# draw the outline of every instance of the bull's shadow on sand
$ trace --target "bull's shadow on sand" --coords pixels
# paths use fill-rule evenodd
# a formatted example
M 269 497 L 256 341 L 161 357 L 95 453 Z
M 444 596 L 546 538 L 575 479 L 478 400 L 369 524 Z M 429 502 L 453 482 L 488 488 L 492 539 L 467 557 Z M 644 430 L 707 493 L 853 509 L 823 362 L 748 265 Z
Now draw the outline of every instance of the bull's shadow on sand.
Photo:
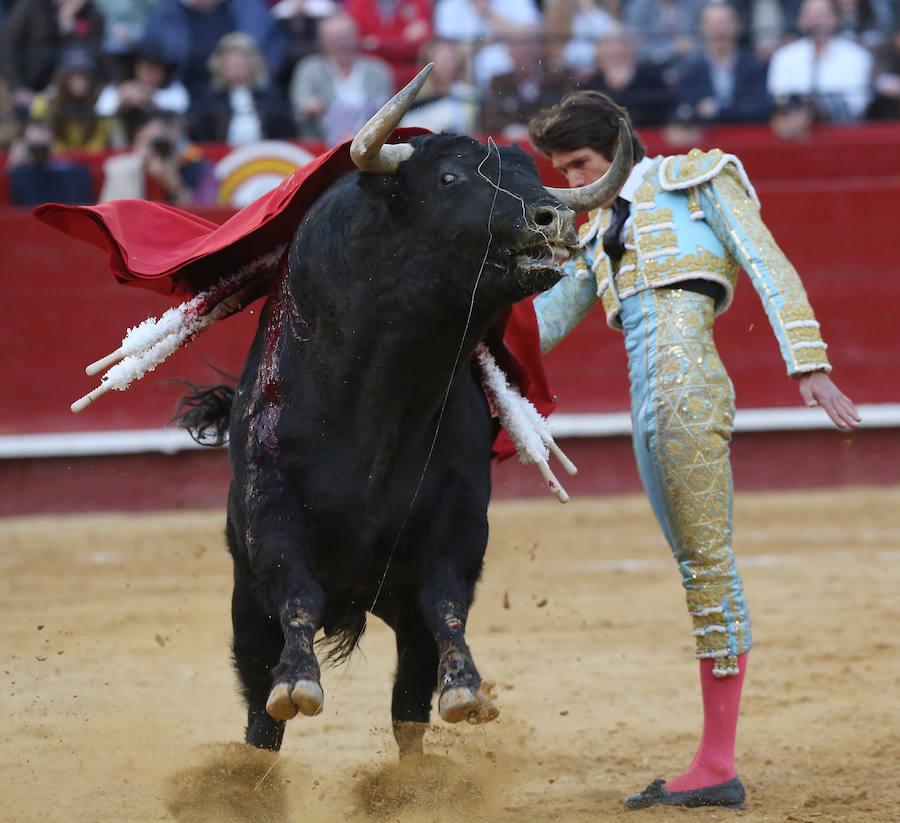
M 344 820 L 354 823 L 396 821 L 404 823 L 448 823 L 461 819 L 490 819 L 509 777 L 509 758 L 487 748 L 454 744 L 456 755 L 427 754 L 360 767 L 346 774 L 342 787 L 325 793 L 312 765 L 241 743 L 209 744 L 194 751 L 195 764 L 179 770 L 169 776 L 165 788 L 165 807 L 177 823 L 323 823 Z

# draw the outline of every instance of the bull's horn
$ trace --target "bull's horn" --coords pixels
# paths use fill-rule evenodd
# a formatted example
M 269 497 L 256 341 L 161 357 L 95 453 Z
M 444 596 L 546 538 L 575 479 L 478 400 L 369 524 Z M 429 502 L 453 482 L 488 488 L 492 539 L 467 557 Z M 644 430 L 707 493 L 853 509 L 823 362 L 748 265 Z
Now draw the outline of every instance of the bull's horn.
M 386 141 L 406 113 L 434 65 L 429 63 L 401 90 L 390 99 L 358 132 L 351 144 L 350 151 L 352 160 L 360 170 L 377 173 L 392 173 L 396 171 L 399 164 L 409 158 L 413 151 L 413 147 L 407 143 L 384 145 Z
M 618 145 L 616 153 L 609 170 L 599 179 L 588 185 L 571 188 L 559 188 L 545 187 L 546 191 L 577 213 L 585 213 L 597 208 L 615 197 L 630 174 L 633 164 L 633 149 L 631 132 L 625 120 L 620 118 Z

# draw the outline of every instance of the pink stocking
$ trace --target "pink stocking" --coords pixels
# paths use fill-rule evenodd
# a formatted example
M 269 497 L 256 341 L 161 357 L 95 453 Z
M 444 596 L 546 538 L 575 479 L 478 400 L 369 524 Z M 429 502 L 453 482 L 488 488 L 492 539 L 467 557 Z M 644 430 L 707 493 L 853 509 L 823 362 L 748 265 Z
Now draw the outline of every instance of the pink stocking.
M 696 754 L 688 770 L 675 779 L 667 782 L 665 788 L 669 791 L 681 791 L 711 786 L 730 780 L 736 776 L 734 761 L 736 730 L 740 705 L 742 686 L 746 669 L 748 653 L 737 657 L 739 674 L 720 678 L 713 675 L 713 659 L 700 660 L 700 675 L 704 715 L 703 734 Z

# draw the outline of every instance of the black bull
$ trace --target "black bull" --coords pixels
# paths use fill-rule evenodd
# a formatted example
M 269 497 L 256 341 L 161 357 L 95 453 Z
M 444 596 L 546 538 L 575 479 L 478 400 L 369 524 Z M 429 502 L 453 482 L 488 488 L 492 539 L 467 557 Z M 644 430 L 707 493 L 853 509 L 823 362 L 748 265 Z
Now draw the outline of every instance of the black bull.
M 287 266 L 273 286 L 231 404 L 229 430 L 232 479 L 228 502 L 227 539 L 234 562 L 233 652 L 248 707 L 247 743 L 277 750 L 290 717 L 320 713 L 324 701 L 313 637 L 322 628 L 337 659 L 353 651 L 369 611 L 394 629 L 398 657 L 391 708 L 394 731 L 401 754 L 419 751 L 436 689 L 443 720 L 481 722 L 498 715 L 465 643 L 465 629 L 487 542 L 491 451 L 496 429 L 471 356 L 504 307 L 553 285 L 562 275 L 556 264 L 575 244 L 573 213 L 543 188 L 532 159 L 519 148 L 501 148 L 460 136 L 432 135 L 413 138 L 414 152 L 392 175 L 356 171 L 341 178 L 309 210 L 294 236 Z

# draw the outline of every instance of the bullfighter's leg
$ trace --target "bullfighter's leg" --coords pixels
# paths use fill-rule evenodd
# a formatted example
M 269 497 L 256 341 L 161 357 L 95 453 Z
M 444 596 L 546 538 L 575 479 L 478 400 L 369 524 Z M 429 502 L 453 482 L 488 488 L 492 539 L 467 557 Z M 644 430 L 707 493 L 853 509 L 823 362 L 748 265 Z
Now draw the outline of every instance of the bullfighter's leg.
M 466 620 L 473 599 L 475 580 L 467 581 L 457 569 L 449 565 L 435 570 L 422 588 L 420 599 L 425 620 L 437 643 L 439 658 L 437 677 L 439 693 L 438 709 L 443 720 L 454 723 L 464 720 L 474 723 L 489 722 L 500 714 L 487 689 L 483 688 L 481 679 L 465 639 Z
M 438 649 L 433 635 L 423 619 L 422 613 L 413 590 L 399 592 L 395 590 L 385 601 L 384 608 L 377 606 L 374 612 L 394 629 L 398 656 L 391 705 L 393 731 L 399 750 L 400 757 L 423 753 L 422 741 L 429 722 L 433 695 L 437 685 Z

